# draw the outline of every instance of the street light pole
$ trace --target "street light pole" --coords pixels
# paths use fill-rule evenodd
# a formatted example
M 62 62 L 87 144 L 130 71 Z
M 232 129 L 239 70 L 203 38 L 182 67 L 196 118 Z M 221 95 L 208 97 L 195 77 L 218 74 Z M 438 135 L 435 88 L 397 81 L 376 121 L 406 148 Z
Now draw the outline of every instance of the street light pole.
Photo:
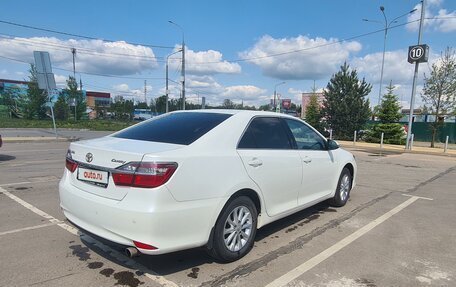
M 393 19 L 390 23 L 388 20 L 385 13 L 385 9 L 384 6 L 380 6 L 380 10 L 384 18 L 384 22 L 383 23 L 379 21 L 366 19 L 361 19 L 364 21 L 369 22 L 373 22 L 377 23 L 384 24 L 384 40 L 383 47 L 382 60 L 381 69 L 380 82 L 378 100 L 377 106 L 381 104 L 382 93 L 383 77 L 384 69 L 384 65 L 386 49 L 386 43 L 387 35 L 388 31 L 393 23 L 396 23 L 398 19 L 407 15 L 414 13 L 417 9 L 414 9 Z
M 416 79 L 418 75 L 419 62 L 418 61 L 415 63 L 414 78 L 413 76 L 412 89 L 410 105 L 409 118 L 407 134 L 406 145 L 406 149 L 411 149 L 411 146 L 410 142 L 412 138 L 412 128 L 413 120 L 414 108 L 416 88 Z M 422 4 L 421 9 L 421 15 L 419 28 L 418 41 L 418 45 L 422 44 L 421 43 L 422 33 L 422 26 L 423 26 L 425 11 L 424 13 L 425 5 L 425 0 L 422 0 L 421 3 Z
M 185 110 L 185 44 L 184 31 L 182 27 L 174 22 L 169 20 L 168 22 L 176 26 L 181 30 L 182 34 L 182 66 L 181 70 L 182 84 L 182 109 Z
M 380 105 L 382 96 L 383 75 L 384 69 L 384 64 L 386 48 L 386 42 L 388 29 L 389 27 L 386 15 L 384 11 L 384 6 L 380 6 L 380 9 L 384 17 L 385 22 L 384 41 L 382 59 L 381 73 L 380 82 L 379 92 L 378 101 L 378 105 Z
M 178 50 L 170 54 L 166 57 L 166 92 L 165 90 L 166 98 L 165 113 L 168 113 L 169 111 L 168 101 L 169 97 L 169 91 L 168 84 L 169 80 L 168 69 L 169 63 L 168 65 L 169 57 L 177 53 L 181 52 L 181 50 Z
M 278 86 L 281 85 L 285 84 L 287 82 L 279 82 L 281 83 L 277 83 L 274 87 L 274 101 L 273 99 L 274 112 L 277 112 L 277 105 L 276 101 L 277 95 L 277 91 L 276 91 Z

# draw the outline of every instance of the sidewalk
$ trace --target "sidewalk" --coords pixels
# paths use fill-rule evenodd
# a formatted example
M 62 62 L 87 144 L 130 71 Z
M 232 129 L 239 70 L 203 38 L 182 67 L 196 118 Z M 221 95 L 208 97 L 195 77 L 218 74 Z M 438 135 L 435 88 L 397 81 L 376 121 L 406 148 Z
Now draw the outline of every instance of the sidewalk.
M 378 152 L 383 151 L 387 151 L 401 153 L 412 153 L 434 155 L 440 155 L 445 156 L 456 157 L 456 149 L 448 149 L 445 154 L 443 148 L 434 148 L 419 146 L 414 145 L 412 150 L 405 150 L 405 147 L 402 145 L 396 145 L 384 144 L 382 149 L 380 149 L 380 144 L 374 143 L 358 142 L 354 145 L 352 141 L 337 141 L 339 144 L 341 146 L 348 149 L 363 149 L 370 150 Z

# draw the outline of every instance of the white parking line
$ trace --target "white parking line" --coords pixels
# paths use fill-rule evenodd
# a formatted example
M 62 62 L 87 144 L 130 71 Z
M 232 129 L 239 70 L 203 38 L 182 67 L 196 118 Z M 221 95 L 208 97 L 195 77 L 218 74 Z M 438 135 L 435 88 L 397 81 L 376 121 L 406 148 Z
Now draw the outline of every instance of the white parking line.
M 0 184 L 0 187 L 5 187 L 18 185 L 29 184 L 34 183 L 32 184 L 41 183 L 46 183 L 53 182 L 61 180 L 60 179 L 54 176 L 41 176 L 43 177 L 29 178 L 30 179 L 34 180 L 32 181 L 27 181 L 11 183 L 4 184 Z
M 32 182 L 29 181 L 26 181 L 22 182 L 10 183 L 4 184 L 0 184 L 0 187 L 12 186 L 17 185 L 28 184 Z
M 14 167 L 30 165 L 35 164 L 52 163 L 57 163 L 61 162 L 64 163 L 64 159 L 58 159 L 54 160 L 49 160 L 31 161 L 17 162 L 17 161 L 14 163 L 5 163 L 1 165 L 3 166 L 7 166 Z
M 133 269 L 135 269 L 143 272 L 146 277 L 163 286 L 168 287 L 178 287 L 177 284 L 167 279 L 148 269 L 130 258 L 95 239 L 88 235 L 81 232 L 76 228 L 65 223 L 59 220 L 39 209 L 21 199 L 0 187 L 0 191 L 7 196 L 21 205 L 40 216 L 48 220 L 52 223 L 75 235 L 79 235 L 81 239 L 99 248 L 108 253 L 113 257 Z
M 44 224 L 28 227 L 18 229 L 2 232 L 0 232 L 0 236 L 17 233 L 19 232 L 31 230 L 37 229 L 41 228 L 55 225 L 55 223 L 48 223 Z
M 424 197 L 416 196 L 408 194 L 402 194 L 403 196 L 410 197 L 415 197 L 419 199 L 422 199 L 431 201 L 433 200 L 432 198 Z
M 338 242 L 305 262 L 292 270 L 271 282 L 265 287 L 272 287 L 285 286 L 293 280 L 297 278 L 317 265 L 330 257 L 351 243 L 365 234 L 385 221 L 411 204 L 421 198 L 416 196 L 411 196 L 411 198 L 371 222 Z

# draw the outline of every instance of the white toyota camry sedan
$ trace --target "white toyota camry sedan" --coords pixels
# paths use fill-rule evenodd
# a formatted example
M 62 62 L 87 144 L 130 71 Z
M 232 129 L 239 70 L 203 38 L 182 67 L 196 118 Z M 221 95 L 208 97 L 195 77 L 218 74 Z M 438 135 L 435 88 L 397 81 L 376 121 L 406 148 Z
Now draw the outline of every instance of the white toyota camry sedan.
M 143 122 L 108 136 L 96 139 L 71 143 L 66 158 L 66 168 L 59 185 L 60 204 L 66 217 L 75 225 L 98 236 L 125 246 L 127 254 L 134 256 L 140 253 L 154 255 L 203 246 L 219 261 L 226 262 L 237 260 L 249 252 L 254 243 L 256 230 L 269 223 L 325 200 L 334 206 L 344 206 L 355 183 L 357 166 L 353 155 L 339 147 L 335 141 L 328 140 L 303 121 L 287 115 L 268 112 L 228 110 L 175 111 Z

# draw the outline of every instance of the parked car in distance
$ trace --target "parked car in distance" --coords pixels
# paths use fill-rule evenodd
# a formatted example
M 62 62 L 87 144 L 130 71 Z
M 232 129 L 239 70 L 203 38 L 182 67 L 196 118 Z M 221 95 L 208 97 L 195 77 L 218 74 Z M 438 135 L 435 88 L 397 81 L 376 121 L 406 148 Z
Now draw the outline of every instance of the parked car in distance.
M 134 256 L 142 253 L 152 255 L 205 246 L 212 256 L 222 262 L 238 260 L 252 249 L 257 229 L 286 216 L 325 200 L 335 207 L 345 205 L 355 184 L 357 166 L 352 154 L 340 148 L 336 142 L 326 139 L 304 121 L 288 115 L 270 112 L 225 110 L 198 110 L 173 112 L 142 122 L 113 134 L 102 138 L 71 143 L 66 158 L 66 168 L 59 184 L 60 204 L 65 216 L 75 225 L 94 234 L 125 246 L 128 256 Z

